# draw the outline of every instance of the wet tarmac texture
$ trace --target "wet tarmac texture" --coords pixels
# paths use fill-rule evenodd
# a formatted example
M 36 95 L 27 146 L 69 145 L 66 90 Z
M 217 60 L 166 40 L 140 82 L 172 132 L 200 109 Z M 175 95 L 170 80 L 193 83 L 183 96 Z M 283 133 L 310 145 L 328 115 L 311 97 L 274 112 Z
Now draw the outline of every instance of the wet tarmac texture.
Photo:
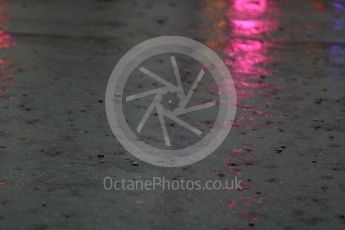
M 318 1 L 314 0 L 251 1 L 247 0 L 160 1 L 146 0 L 89 0 L 79 1 L 55 0 L 45 1 L 1 0 L 0 6 L 0 229 L 228 229 L 345 229 L 345 145 L 345 0 Z M 115 64 L 129 49 L 140 42 L 161 35 L 180 35 L 195 39 L 214 49 L 224 60 L 231 71 L 236 85 L 238 102 L 236 118 L 232 130 L 224 143 L 211 155 L 198 163 L 179 168 L 164 168 L 152 166 L 136 159 L 124 149 L 114 137 L 108 125 L 104 105 L 104 94 L 108 79 Z M 242 190 L 186 191 L 170 191 L 158 189 L 153 191 L 106 191 L 102 185 L 105 176 L 139 180 L 162 176 L 170 180 L 230 180 L 237 176 L 242 182 Z

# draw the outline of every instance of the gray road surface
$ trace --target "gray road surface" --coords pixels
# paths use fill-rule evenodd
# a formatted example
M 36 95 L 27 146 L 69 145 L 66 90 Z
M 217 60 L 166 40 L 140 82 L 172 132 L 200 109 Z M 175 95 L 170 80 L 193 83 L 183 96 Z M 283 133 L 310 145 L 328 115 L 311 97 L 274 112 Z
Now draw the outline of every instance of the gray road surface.
M 341 0 L 318 1 L 314 0 L 265 1 L 215 0 L 192 1 L 172 0 L 157 1 L 151 0 L 1 0 L 0 5 L 0 230 L 33 229 L 214 229 L 345 229 L 345 47 L 345 2 Z M 105 113 L 104 97 L 107 81 L 116 62 L 132 47 L 140 42 L 161 35 L 181 35 L 195 39 L 214 49 L 227 63 L 236 83 L 238 102 L 236 119 L 230 135 L 217 151 L 205 159 L 193 165 L 170 169 L 152 166 L 138 160 L 123 149 L 110 130 Z M 179 191 L 105 191 L 102 178 L 107 177 L 141 180 L 159 176 L 171 180 L 230 180 L 237 176 L 242 182 L 242 190 Z

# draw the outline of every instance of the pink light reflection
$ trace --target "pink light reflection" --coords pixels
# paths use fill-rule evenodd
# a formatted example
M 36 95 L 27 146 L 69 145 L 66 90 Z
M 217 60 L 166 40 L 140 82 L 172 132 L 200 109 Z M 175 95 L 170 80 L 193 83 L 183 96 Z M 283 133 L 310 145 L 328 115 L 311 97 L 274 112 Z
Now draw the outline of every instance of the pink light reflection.
M 233 3 L 233 8 L 237 11 L 241 13 L 263 13 L 266 9 L 267 4 L 267 0 L 235 0 Z
M 0 49 L 9 48 L 12 44 L 11 39 L 12 41 L 10 34 L 8 34 L 0 30 Z
M 228 58 L 225 59 L 225 63 L 230 67 L 237 86 L 238 99 L 249 98 L 255 96 L 255 89 L 262 89 L 271 86 L 259 77 L 265 77 L 271 75 L 270 70 L 264 66 L 271 62 L 272 58 L 269 57 L 268 52 L 269 42 L 265 42 L 261 40 L 262 38 L 270 35 L 277 27 L 277 21 L 271 18 L 265 19 L 264 15 L 267 10 L 267 0 L 234 0 L 230 8 L 229 8 L 226 21 L 232 32 L 232 38 L 230 39 L 225 47 L 224 52 Z
M 2 56 L 0 56 L 0 97 L 6 97 L 7 95 L 6 90 L 10 84 L 11 85 L 14 82 L 13 77 L 13 72 L 11 68 L 10 67 L 12 63 L 6 58 Z M 0 1 L 0 50 L 7 49 L 15 45 L 15 43 L 12 39 L 11 35 L 7 33 L 2 30 L 6 25 L 8 23 L 9 17 L 7 16 L 6 9 L 4 2 Z M 0 54 L 4 54 L 2 53 L 4 52 L 0 53 Z
M 256 83 L 261 79 L 258 79 L 259 75 L 264 75 L 269 74 L 268 70 L 262 66 L 271 59 L 266 55 L 267 51 L 267 48 L 262 42 L 254 40 L 236 39 L 232 39 L 229 45 L 224 49 L 224 53 L 229 57 L 224 61 L 227 65 L 232 67 L 232 71 L 235 75 L 235 78 L 239 77 L 243 78 L 238 74 L 245 74 L 254 76 Z M 257 88 L 261 88 L 262 84 L 257 84 Z M 247 75 L 243 80 L 249 79 Z M 239 79 L 236 79 L 237 84 Z
M 258 20 L 250 20 L 234 19 L 230 19 L 229 25 L 230 24 L 232 28 L 232 32 L 234 35 L 245 36 L 251 36 L 270 32 L 274 30 L 276 26 L 275 22 L 271 20 L 262 20 L 264 19 Z
M 256 96 L 262 98 L 267 94 L 279 92 L 278 85 L 267 80 L 272 77 L 272 63 L 277 61 L 271 53 L 271 48 L 274 48 L 275 43 L 271 42 L 271 38 L 279 25 L 276 17 L 273 17 L 279 12 L 279 8 L 273 8 L 267 4 L 267 0 L 232 0 L 222 12 L 219 8 L 208 6 L 208 13 L 215 22 L 212 27 L 212 32 L 207 44 L 225 55 L 224 61 L 231 71 L 236 87 L 238 101 L 237 106 L 238 115 L 233 125 L 233 129 L 237 129 L 242 134 L 247 134 L 247 130 L 256 130 L 256 127 L 266 125 L 265 118 L 271 118 L 275 115 L 266 110 L 266 106 L 271 102 L 256 100 Z M 229 208 L 234 210 L 253 225 L 261 219 L 264 213 L 269 211 L 266 201 L 274 198 L 262 193 L 258 190 L 254 196 L 251 192 L 256 188 L 256 183 L 249 179 L 241 182 L 242 189 L 240 198 L 226 201 L 225 205 Z M 240 176 L 243 178 L 256 169 L 260 169 L 260 163 L 255 161 L 255 143 L 245 145 L 241 145 L 229 151 L 227 155 L 223 157 L 224 167 L 220 171 L 225 175 Z M 225 88 L 210 86 L 210 90 L 224 92 Z M 229 225 L 229 229 L 242 229 L 242 224 Z M 211 6 L 218 5 L 225 0 L 213 0 Z M 224 85 L 233 84 L 233 81 L 224 81 Z M 259 134 L 257 138 L 262 138 Z

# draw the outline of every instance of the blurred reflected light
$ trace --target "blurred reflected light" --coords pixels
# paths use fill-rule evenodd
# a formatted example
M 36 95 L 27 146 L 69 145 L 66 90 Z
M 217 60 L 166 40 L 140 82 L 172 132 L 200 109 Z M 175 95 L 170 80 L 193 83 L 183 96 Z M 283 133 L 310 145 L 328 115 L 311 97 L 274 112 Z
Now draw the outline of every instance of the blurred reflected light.
M 327 5 L 323 2 L 315 2 L 313 5 L 315 9 L 321 12 L 323 12 L 327 9 Z
M 270 59 L 266 55 L 266 48 L 263 43 L 259 41 L 253 40 L 233 39 L 229 45 L 224 51 L 229 58 L 226 60 L 226 64 L 232 67 L 234 74 L 244 74 L 251 75 L 255 74 L 255 78 L 258 78 L 258 75 L 263 75 L 268 74 L 266 69 L 257 65 L 261 63 L 265 63 Z M 243 80 L 250 78 L 246 76 Z M 264 84 L 257 84 L 262 86 Z M 236 75 L 235 77 L 241 77 Z
M 230 22 L 232 24 L 233 32 L 234 34 L 239 35 L 244 35 L 248 36 L 253 35 L 265 33 L 272 31 L 275 27 L 275 23 L 271 20 L 249 20 L 231 19 Z
M 342 66 L 342 65 L 345 61 L 345 46 L 342 44 L 330 44 L 328 47 L 328 49 L 330 53 L 330 58 L 329 60 L 331 64 L 334 64 L 333 67 L 334 70 L 344 70 Z
M 8 86 L 14 83 L 13 74 L 14 76 L 14 66 L 11 59 L 10 61 L 5 53 L 5 52 L 0 52 L 0 97 L 8 98 L 7 91 Z M 5 32 L 4 31 L 9 21 L 9 18 L 7 14 L 7 10 L 6 6 L 4 2 L 0 0 L 0 51 L 11 47 L 15 45 L 15 43 L 12 38 L 10 34 Z
M 212 29 L 207 44 L 219 52 L 223 52 L 225 64 L 230 68 L 236 87 L 236 91 L 238 100 L 237 108 L 238 114 L 232 127 L 242 134 L 246 134 L 248 130 L 253 130 L 268 124 L 264 123 L 266 118 L 273 119 L 275 115 L 265 109 L 274 103 L 266 100 L 266 95 L 277 95 L 280 90 L 281 86 L 268 80 L 272 77 L 272 66 L 277 60 L 275 56 L 271 53 L 271 49 L 275 49 L 278 44 L 272 40 L 273 32 L 275 32 L 279 25 L 279 18 L 278 14 L 280 10 L 277 6 L 276 8 L 273 0 L 269 5 L 266 0 L 237 0 L 227 1 L 227 8 L 220 8 L 215 6 L 223 5 L 224 0 L 213 0 L 207 7 L 207 12 L 209 17 L 213 22 Z M 247 195 L 244 191 L 251 190 L 253 186 L 251 182 L 246 181 L 241 184 L 245 195 L 237 199 L 230 199 L 226 204 L 229 208 L 234 209 L 243 217 L 252 223 L 258 222 L 262 216 L 256 213 L 263 213 L 268 211 L 269 209 L 264 203 L 262 195 Z M 230 153 L 223 158 L 224 162 L 225 168 L 221 170 L 224 174 L 229 174 L 246 176 L 247 171 L 251 170 L 256 167 L 252 154 L 255 148 L 255 143 L 247 143 L 249 144 L 232 149 Z M 209 90 L 225 92 L 226 88 L 219 88 L 212 86 Z M 229 229 L 247 229 L 234 225 L 229 225 Z M 223 85 L 232 84 L 232 81 L 225 81 Z M 263 100 L 256 100 L 259 96 Z
M 344 29 L 345 27 L 345 18 L 343 17 L 336 17 L 333 21 L 332 28 L 333 30 L 340 31 Z M 338 10 L 345 10 L 345 0 L 333 0 L 332 3 L 332 5 L 333 9 Z
M 253 97 L 255 94 L 254 90 L 267 87 L 267 83 L 263 82 L 260 76 L 269 76 L 270 74 L 269 70 L 265 67 L 265 64 L 269 63 L 271 59 L 267 54 L 268 52 L 268 43 L 258 39 L 272 32 L 276 27 L 276 21 L 272 19 L 265 19 L 258 15 L 263 15 L 266 10 L 267 4 L 266 0 L 257 0 L 253 1 L 247 0 L 234 0 L 228 12 L 228 25 L 232 32 L 232 38 L 229 39 L 224 51 L 227 57 L 225 61 L 226 64 L 231 67 L 238 89 L 238 98 L 246 98 Z
M 345 0 L 333 0 L 332 3 L 333 8 L 337 10 L 345 10 Z
M 345 27 L 345 18 L 340 18 L 342 19 L 338 19 L 334 20 L 332 27 L 332 29 L 336 31 L 340 31 L 344 29 Z
M 238 12 L 243 13 L 262 13 L 265 11 L 267 4 L 267 0 L 235 0 L 233 4 L 233 8 Z
M 0 49 L 7 48 L 9 48 L 10 47 L 12 43 L 11 42 L 11 38 L 10 34 L 5 33 L 2 31 L 0 31 Z

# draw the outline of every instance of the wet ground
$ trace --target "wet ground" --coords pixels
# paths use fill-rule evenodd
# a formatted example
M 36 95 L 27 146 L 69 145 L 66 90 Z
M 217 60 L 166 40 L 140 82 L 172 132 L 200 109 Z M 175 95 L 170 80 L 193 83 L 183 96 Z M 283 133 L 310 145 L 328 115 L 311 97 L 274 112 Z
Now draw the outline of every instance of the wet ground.
M 345 229 L 345 145 L 345 0 L 318 1 L 314 0 L 251 1 L 241 0 L 168 1 L 138 0 L 90 0 L 78 1 L 56 0 L 15 1 L 6 0 L 0 2 L 0 229 L 241 229 Z M 229 136 L 216 152 L 196 164 L 179 168 L 160 168 L 139 161 L 123 149 L 110 130 L 104 110 L 104 93 L 109 76 L 116 62 L 132 47 L 142 41 L 161 35 L 182 35 L 202 42 L 215 50 L 225 61 L 232 73 L 236 85 L 238 101 L 236 120 Z M 106 191 L 102 185 L 105 175 L 117 178 L 138 179 L 162 176 L 172 180 L 180 178 L 205 180 L 230 179 L 236 176 L 243 181 L 243 189 L 236 191 Z

